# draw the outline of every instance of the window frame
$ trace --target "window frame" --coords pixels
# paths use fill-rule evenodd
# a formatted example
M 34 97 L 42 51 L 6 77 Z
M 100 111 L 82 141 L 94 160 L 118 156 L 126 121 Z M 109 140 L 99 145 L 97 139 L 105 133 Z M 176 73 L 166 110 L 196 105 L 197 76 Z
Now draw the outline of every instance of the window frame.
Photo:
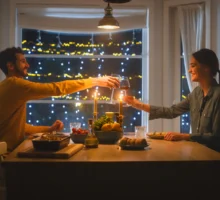
M 143 42 L 142 47 L 144 51 L 142 54 L 142 73 L 143 77 L 147 77 L 142 79 L 142 96 L 143 102 L 147 103 L 151 100 L 149 94 L 153 91 L 155 91 L 148 87 L 151 85 L 149 84 L 154 85 L 155 81 L 150 77 L 153 77 L 148 74 L 153 72 L 149 70 L 149 65 L 153 65 L 154 63 L 154 55 L 149 53 L 150 45 L 151 49 L 155 49 L 154 45 L 152 40 L 159 41 L 154 38 L 154 31 L 153 29 L 149 30 L 149 24 L 153 25 L 154 15 L 155 15 L 153 11 L 154 7 L 154 3 L 150 1 L 145 3 L 144 2 L 145 6 L 143 7 L 136 7 L 132 10 L 137 9 L 141 10 L 145 9 L 146 11 L 146 25 L 143 29 L 142 41 L 147 41 L 145 42 L 147 43 Z M 9 29 L 10 39 L 9 44 L 12 46 L 17 45 L 15 46 L 19 46 L 21 43 L 22 28 L 19 23 L 18 10 L 18 8 L 20 8 L 23 6 L 31 8 L 35 5 L 35 3 L 27 4 L 21 4 L 17 3 L 17 0 L 13 0 L 9 3 L 10 5 L 10 17 L 16 20 L 12 21 L 11 21 Z M 151 124 L 154 126 L 154 122 L 152 123 L 149 125 L 148 117 L 148 113 L 146 112 L 141 112 L 142 125 L 147 127 L 147 132 L 152 125 Z M 53 2 L 53 4 L 42 4 L 43 7 L 50 5 L 51 6 L 56 7 L 56 2 Z M 151 95 L 153 100 L 155 99 L 154 95 Z M 158 126 L 158 123 L 156 122 L 156 126 Z M 138 27 L 134 27 L 135 30 Z M 157 72 L 157 69 L 153 70 Z M 151 37 L 151 40 L 148 39 Z M 69 6 L 73 6 L 72 4 Z M 149 17 L 151 14 L 151 18 Z
M 141 47 L 146 50 L 140 55 L 133 56 L 129 55 L 123 55 L 115 57 L 116 56 L 110 55 L 95 55 L 91 56 L 73 55 L 60 55 L 52 54 L 53 58 L 95 58 L 114 58 L 112 59 L 121 58 L 138 58 L 142 59 L 142 76 L 144 76 L 144 74 L 148 74 L 148 61 L 147 63 L 148 57 L 148 52 L 149 46 L 148 48 L 149 35 L 148 28 L 143 28 L 142 31 L 142 46 L 144 40 L 145 48 Z M 33 100 L 26 102 L 29 103 L 44 103 L 53 104 L 66 103 L 70 104 L 79 102 L 76 100 Z M 142 78 L 142 99 L 147 98 L 148 98 L 148 93 L 143 91 L 148 91 L 148 79 L 146 78 Z M 141 125 L 143 125 L 147 127 L 148 123 L 148 116 L 145 112 L 141 112 Z M 40 58 L 52 57 L 50 56 L 52 55 L 42 54 L 34 54 L 28 55 L 30 54 L 25 54 L 25 57 Z M 19 46 L 23 45 L 22 44 L 22 27 L 19 27 L 18 32 Z M 82 100 L 87 104 L 92 104 L 94 100 Z M 100 103 L 107 103 L 104 101 L 100 101 Z

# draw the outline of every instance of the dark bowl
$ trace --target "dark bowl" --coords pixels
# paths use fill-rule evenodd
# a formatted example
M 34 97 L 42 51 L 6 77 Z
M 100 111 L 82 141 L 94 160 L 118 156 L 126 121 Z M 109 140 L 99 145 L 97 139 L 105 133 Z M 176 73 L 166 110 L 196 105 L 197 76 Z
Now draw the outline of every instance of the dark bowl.
M 98 139 L 100 145 L 101 144 L 114 144 L 118 142 L 118 140 L 122 138 L 123 136 L 123 132 L 121 131 L 95 131 L 95 134 Z
M 68 145 L 70 141 L 70 136 L 63 136 L 60 135 L 56 137 L 59 139 L 53 140 L 42 140 L 41 137 L 36 138 L 32 140 L 33 146 L 36 151 L 57 151 L 67 146 L 68 146 Z
M 71 139 L 73 142 L 74 143 L 79 143 L 84 144 L 85 139 L 87 136 L 87 134 L 75 134 L 71 133 L 70 135 Z

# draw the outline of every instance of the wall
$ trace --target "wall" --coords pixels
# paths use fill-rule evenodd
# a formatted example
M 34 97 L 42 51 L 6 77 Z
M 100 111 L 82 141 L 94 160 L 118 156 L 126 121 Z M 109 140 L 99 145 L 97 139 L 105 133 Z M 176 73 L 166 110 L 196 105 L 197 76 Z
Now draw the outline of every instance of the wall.
M 1 29 L 0 34 L 0 50 L 1 50 L 9 46 L 9 26 L 10 22 L 9 15 L 10 17 L 9 12 L 9 1 L 4 0 L 0 0 L 0 25 Z
M 218 54 L 218 58 L 220 59 L 220 1 L 218 0 L 212 0 L 211 5 L 211 46 L 214 51 Z
M 146 2 L 146 7 L 150 7 L 150 19 L 149 23 L 150 33 L 150 39 L 149 70 L 149 91 L 147 91 L 149 94 L 149 99 L 144 98 L 145 101 L 155 105 L 162 105 L 166 106 L 172 104 L 171 99 L 177 95 L 170 88 L 170 84 L 172 84 L 172 78 L 164 69 L 163 63 L 167 58 L 163 55 L 170 50 L 163 47 L 164 42 L 164 27 L 167 26 L 163 24 L 164 14 L 164 7 L 163 0 L 150 0 Z M 15 2 L 19 2 L 26 3 L 34 2 L 41 3 L 45 1 L 11 0 L 0 0 L 0 25 L 1 29 L 0 34 L 0 50 L 17 43 L 15 35 L 16 29 L 15 30 L 16 20 L 16 11 Z M 220 4 L 220 0 L 212 0 L 211 9 L 211 48 L 216 51 L 220 59 Z M 158 119 L 149 122 L 149 131 L 166 131 L 174 130 L 174 120 L 168 120 L 170 121 Z M 52 2 L 60 4 L 60 1 L 56 0 L 51 1 L 47 0 L 47 2 Z M 3 78 L 0 71 L 0 80 Z M 65 2 L 74 2 L 66 0 Z
M 152 7 L 150 9 L 150 20 L 149 31 L 150 29 L 149 38 L 150 36 L 149 57 L 149 98 L 148 102 L 151 104 L 156 105 L 163 105 L 163 93 L 162 89 L 163 83 L 163 1 L 159 0 L 154 0 L 153 3 Z M 149 123 L 149 131 L 159 131 L 163 130 L 163 121 L 165 120 L 160 119 L 156 119 L 154 120 L 150 120 Z
M 0 32 L 0 51 L 8 47 L 9 45 L 9 26 L 10 22 L 9 13 L 9 1 L 4 0 L 0 0 Z M 6 77 L 5 76 L 0 69 L 0 80 L 2 80 Z

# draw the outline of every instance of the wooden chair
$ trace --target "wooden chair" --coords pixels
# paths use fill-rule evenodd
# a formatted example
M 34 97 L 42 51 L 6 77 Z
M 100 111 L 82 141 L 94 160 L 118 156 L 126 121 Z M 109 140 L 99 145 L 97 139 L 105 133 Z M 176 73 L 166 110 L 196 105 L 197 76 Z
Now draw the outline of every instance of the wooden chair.
M 4 171 L 2 167 L 2 166 L 1 162 L 2 163 L 4 159 L 4 154 L 8 153 L 7 152 L 7 146 L 6 142 L 0 142 L 0 199 L 2 200 L 6 200 L 6 191 L 5 182 Z

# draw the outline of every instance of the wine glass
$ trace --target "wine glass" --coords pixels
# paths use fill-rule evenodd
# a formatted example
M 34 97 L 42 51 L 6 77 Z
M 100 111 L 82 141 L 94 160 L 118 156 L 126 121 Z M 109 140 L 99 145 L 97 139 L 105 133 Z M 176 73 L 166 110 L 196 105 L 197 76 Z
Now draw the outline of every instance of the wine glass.
M 121 76 L 120 79 L 120 87 L 121 93 L 124 97 L 125 96 L 127 95 L 127 91 L 130 87 L 130 85 L 129 78 L 126 76 Z M 127 103 L 123 104 L 123 107 L 127 107 L 131 105 L 128 104 Z
M 112 88 L 111 97 L 110 104 L 114 104 L 114 102 L 115 90 L 116 89 Z M 118 79 L 120 82 L 120 77 L 122 77 L 118 74 L 111 74 L 112 78 L 113 77 L 119 78 Z

